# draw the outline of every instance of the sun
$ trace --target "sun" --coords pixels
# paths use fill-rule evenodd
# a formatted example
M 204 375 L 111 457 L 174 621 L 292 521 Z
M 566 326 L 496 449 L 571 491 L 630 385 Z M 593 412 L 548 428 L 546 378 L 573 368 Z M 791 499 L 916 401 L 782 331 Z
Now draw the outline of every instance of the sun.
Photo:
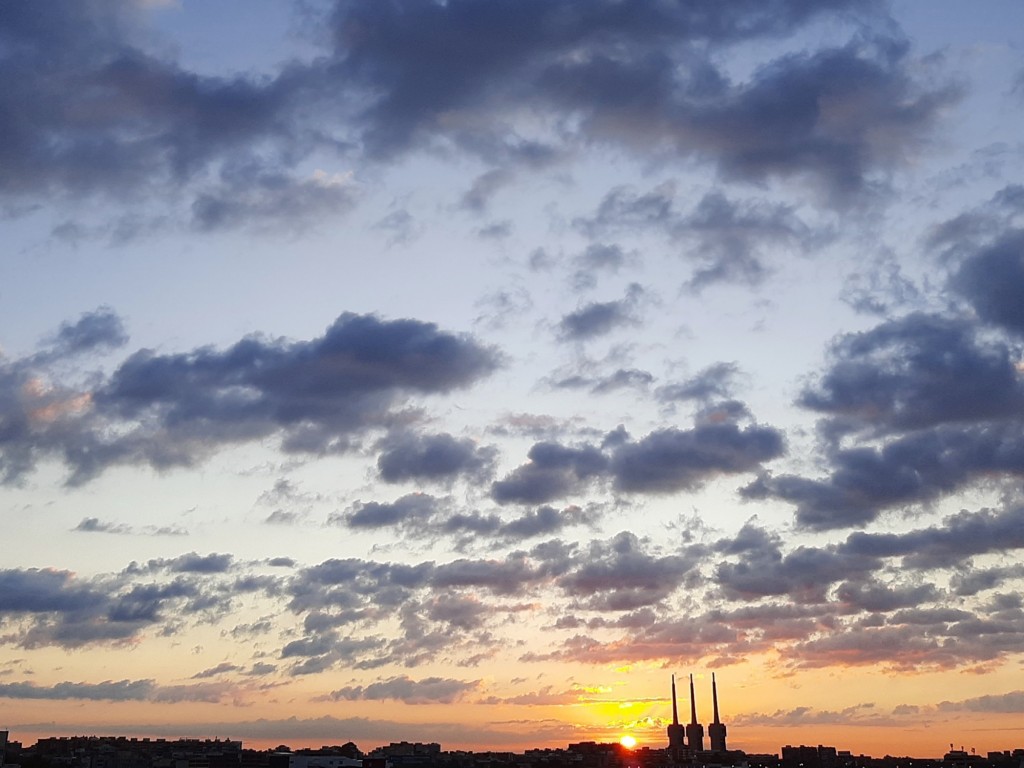
M 621 737 L 620 744 L 624 747 L 628 749 L 633 749 L 637 744 L 637 739 L 633 736 L 628 734 Z

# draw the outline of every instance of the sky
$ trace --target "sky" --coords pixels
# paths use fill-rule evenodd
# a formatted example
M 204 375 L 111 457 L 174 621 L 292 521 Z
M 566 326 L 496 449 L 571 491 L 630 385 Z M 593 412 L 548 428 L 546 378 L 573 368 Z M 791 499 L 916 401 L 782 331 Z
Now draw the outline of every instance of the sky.
M 847 0 L 218 0 L 9 0 L 0 6 L 0 727 L 19 740 L 81 733 L 236 738 L 256 747 L 436 740 L 446 749 L 520 749 L 634 735 L 642 746 L 665 746 L 670 675 L 694 676 L 699 720 L 709 723 L 712 673 L 731 747 L 764 753 L 802 742 L 873 754 L 941 755 L 951 744 L 980 752 L 1024 746 L 1024 50 L 1024 4 Z

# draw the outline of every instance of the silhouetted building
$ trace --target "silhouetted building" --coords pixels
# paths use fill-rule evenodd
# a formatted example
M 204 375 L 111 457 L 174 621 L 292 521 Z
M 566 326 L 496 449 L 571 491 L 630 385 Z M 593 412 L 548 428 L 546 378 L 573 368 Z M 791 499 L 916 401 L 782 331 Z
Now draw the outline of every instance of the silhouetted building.
M 727 751 L 726 741 L 727 727 L 720 721 L 716 682 L 714 674 L 712 672 L 713 706 L 713 714 L 714 720 L 708 727 L 708 733 L 710 741 L 710 749 L 715 752 L 723 752 Z
M 668 747 L 676 754 L 685 747 L 685 728 L 679 723 L 678 716 L 675 677 L 673 673 L 671 683 L 672 705 L 673 720 L 672 724 L 667 727 L 667 733 L 669 742 Z
M 703 741 L 704 737 L 704 731 L 703 727 L 697 720 L 695 697 L 693 679 L 692 673 L 690 676 L 690 691 L 691 713 L 691 721 L 686 727 L 687 745 L 691 751 L 703 751 L 704 747 Z
M 801 745 L 797 747 L 787 745 L 782 748 L 782 763 L 784 768 L 836 768 L 837 760 L 837 751 L 835 747 L 831 747 L 819 745 L 817 747 Z

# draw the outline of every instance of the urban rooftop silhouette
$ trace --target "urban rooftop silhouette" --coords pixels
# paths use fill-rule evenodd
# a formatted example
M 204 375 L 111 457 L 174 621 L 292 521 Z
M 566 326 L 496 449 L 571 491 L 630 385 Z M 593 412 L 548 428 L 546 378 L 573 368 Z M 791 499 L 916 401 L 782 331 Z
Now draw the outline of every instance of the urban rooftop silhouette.
M 672 723 L 666 728 L 666 744 L 635 746 L 635 739 L 606 743 L 587 741 L 569 744 L 564 748 L 533 748 L 522 751 L 445 751 L 438 742 L 392 742 L 364 752 L 352 740 L 339 745 L 295 749 L 283 744 L 267 750 L 245 749 L 241 740 L 180 738 L 176 739 L 115 736 L 60 736 L 42 738 L 29 748 L 9 739 L 9 731 L 0 730 L 0 768 L 496 768 L 506 766 L 510 768 L 729 768 L 1024 768 L 1024 748 L 980 754 L 950 745 L 943 757 L 870 756 L 830 746 L 785 745 L 774 754 L 752 753 L 726 747 L 727 726 L 720 719 L 717 682 L 712 673 L 713 720 L 707 727 L 710 742 L 705 749 L 703 726 L 698 721 L 693 675 L 689 675 L 690 722 L 684 726 L 679 722 L 675 675 L 671 677 Z

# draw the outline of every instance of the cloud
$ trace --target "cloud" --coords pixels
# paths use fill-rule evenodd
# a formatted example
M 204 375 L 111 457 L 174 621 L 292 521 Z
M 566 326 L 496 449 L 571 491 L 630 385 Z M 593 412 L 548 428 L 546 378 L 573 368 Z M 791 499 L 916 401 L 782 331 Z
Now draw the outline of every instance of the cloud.
M 707 192 L 687 213 L 676 209 L 676 186 L 667 182 L 641 194 L 629 185 L 615 186 L 604 196 L 592 217 L 579 217 L 573 220 L 573 227 L 592 238 L 611 232 L 626 230 L 636 233 L 660 232 L 678 249 L 681 244 L 686 257 L 696 262 L 695 271 L 684 287 L 697 292 L 710 285 L 723 282 L 756 285 L 764 280 L 770 269 L 762 260 L 768 247 L 780 245 L 805 251 L 827 239 L 828 232 L 816 232 L 802 221 L 791 206 L 753 199 L 735 200 L 718 191 Z M 591 249 L 607 248 L 592 244 Z
M 1018 690 L 1002 694 L 987 695 L 958 701 L 942 701 L 936 706 L 939 712 L 976 712 L 999 713 L 1024 713 L 1024 691 Z
M 644 291 L 638 284 L 631 284 L 624 299 L 605 302 L 591 302 L 564 316 L 559 323 L 559 331 L 562 338 L 574 341 L 584 341 L 606 335 L 622 327 L 637 324 L 638 320 L 636 316 L 637 305 L 643 297 Z
M 752 471 L 784 453 L 784 441 L 781 432 L 773 428 L 753 425 L 742 428 L 733 423 L 700 424 L 691 430 L 664 429 L 653 432 L 638 441 L 625 443 L 614 450 L 609 469 L 617 489 L 633 493 L 670 493 L 698 487 L 715 475 Z
M 53 646 L 72 649 L 93 645 L 121 646 L 137 642 L 146 630 L 171 634 L 191 622 L 213 622 L 229 614 L 233 606 L 233 596 L 241 592 L 261 591 L 273 595 L 277 589 L 277 583 L 271 578 L 237 578 L 230 573 L 235 567 L 232 556 L 212 554 L 206 557 L 191 553 L 175 558 L 150 561 L 142 565 L 134 562 L 119 573 L 79 579 L 67 571 L 28 569 L 11 569 L 0 571 L 0 610 L 10 618 L 0 642 L 29 649 Z
M 974 326 L 961 320 L 916 313 L 860 333 L 844 335 L 832 344 L 830 369 L 812 386 L 803 391 L 799 404 L 842 420 L 839 426 L 897 431 L 922 428 L 953 422 L 969 422 L 1015 415 L 1024 403 L 1024 388 L 1009 346 L 998 341 L 982 340 Z
M 84 518 L 73 530 L 78 532 L 95 533 L 104 533 L 120 535 L 171 536 L 187 536 L 189 531 L 177 526 L 150 526 L 136 527 L 123 523 L 115 523 L 101 520 L 95 517 Z
M 715 399 L 723 399 L 731 396 L 739 369 L 736 363 L 720 362 L 707 367 L 689 379 L 680 383 L 661 386 L 656 391 L 657 398 L 662 402 L 685 401 L 693 400 L 700 401 L 707 401 Z
M 645 3 L 627 8 L 605 3 L 467 3 L 454 6 L 420 6 L 406 2 L 378 7 L 351 6 L 334 17 L 340 39 L 345 41 L 339 73 L 375 96 L 362 115 L 362 139 L 370 154 L 390 157 L 447 136 L 468 149 L 514 147 L 517 141 L 505 122 L 527 98 L 533 110 L 553 116 L 578 114 L 578 138 L 614 142 L 627 148 L 667 146 L 680 155 L 708 159 L 724 177 L 760 181 L 773 176 L 805 175 L 817 181 L 837 201 L 865 191 L 871 172 L 914 151 L 942 109 L 959 96 L 955 87 L 920 87 L 911 77 L 906 44 L 901 40 L 864 34 L 846 46 L 781 57 L 756 69 L 747 82 L 731 83 L 705 48 L 795 31 L 820 11 L 857 8 L 869 16 L 866 4 L 839 2 L 829 8 L 781 1 L 765 8 L 743 3 L 707 11 Z
M 781 432 L 772 428 L 753 425 L 744 427 L 720 420 L 710 420 L 689 430 L 667 428 L 653 432 L 638 440 L 633 440 L 621 429 L 606 436 L 603 449 L 586 444 L 570 448 L 553 442 L 536 443 L 528 453 L 529 461 L 491 485 L 491 497 L 499 503 L 544 503 L 579 492 L 589 483 L 610 479 L 615 489 L 626 493 L 665 494 L 698 487 L 717 475 L 741 473 L 760 469 L 764 463 L 782 455 L 785 449 Z
M 61 356 L 81 354 L 88 352 L 113 350 L 123 346 L 128 342 L 128 335 L 120 318 L 110 307 L 102 307 L 92 312 L 84 313 L 75 323 L 63 322 L 53 340 L 54 354 Z
M 779 539 L 748 523 L 734 542 L 724 541 L 716 545 L 724 552 L 743 555 L 736 562 L 726 561 L 719 563 L 715 569 L 715 580 L 730 597 L 752 601 L 767 596 L 788 595 L 798 603 L 824 603 L 832 583 L 864 576 L 876 571 L 881 561 L 869 555 L 848 552 L 832 547 L 827 548 L 800 546 L 787 553 L 782 553 Z
M 479 213 L 485 210 L 496 193 L 511 183 L 515 175 L 505 168 L 494 168 L 477 177 L 470 188 L 463 196 L 460 202 L 462 208 Z
M 181 573 L 194 573 L 207 574 L 227 572 L 231 567 L 234 559 L 232 555 L 214 553 L 203 555 L 193 552 L 160 563 L 171 571 Z
M 98 532 L 116 534 L 129 534 L 133 532 L 131 526 L 100 521 L 98 518 L 90 517 L 82 520 L 73 530 L 83 532 Z
M 1002 510 L 984 509 L 974 512 L 965 510 L 946 517 L 941 525 L 916 529 L 902 533 L 880 533 L 854 532 L 838 547 L 841 552 L 871 557 L 903 557 L 905 567 L 926 568 L 946 567 L 963 562 L 972 556 L 996 552 L 1006 552 L 1024 548 L 1024 508 L 1009 507 Z M 990 574 L 992 587 L 996 585 L 1000 577 L 1013 577 L 1013 567 L 1007 572 L 996 571 Z
M 104 604 L 106 599 L 102 593 L 79 581 L 68 571 L 29 569 L 0 569 L 0 610 L 7 612 L 20 612 L 41 613 L 46 612 L 88 610 Z
M 790 710 L 778 710 L 773 713 L 748 713 L 737 715 L 732 721 L 737 725 L 749 726 L 792 727 L 815 725 L 842 725 L 882 727 L 889 726 L 903 726 L 903 723 L 881 715 L 872 703 L 861 703 L 839 710 L 818 710 L 804 706 L 794 708 Z
M 498 353 L 467 336 L 441 332 L 435 325 L 414 320 L 382 320 L 372 315 L 343 314 L 321 337 L 307 342 L 249 336 L 223 351 L 204 346 L 189 353 L 159 354 L 149 350 L 137 350 L 87 393 L 49 383 L 34 371 L 38 360 L 0 361 L 0 413 L 9 425 L 0 441 L 0 469 L 9 483 L 22 478 L 43 458 L 59 458 L 72 470 L 68 483 L 81 485 L 116 464 L 148 464 L 159 469 L 193 465 L 221 447 L 278 435 L 286 452 L 313 453 L 345 450 L 351 441 L 371 430 L 391 428 L 410 397 L 444 393 L 467 387 L 498 368 Z
M 406 495 L 391 503 L 368 502 L 356 504 L 354 510 L 343 518 L 349 528 L 379 528 L 398 525 L 421 526 L 435 513 L 439 500 L 427 494 L 414 493 Z
M 466 693 L 479 687 L 479 681 L 462 681 L 450 678 L 428 677 L 417 681 L 405 676 L 399 676 L 362 686 L 352 686 L 333 691 L 329 697 L 334 700 L 397 700 L 407 704 L 452 704 L 462 699 Z
M 385 449 L 378 458 L 377 465 L 381 478 L 386 482 L 393 483 L 411 480 L 424 481 L 449 481 L 458 476 L 477 478 L 488 474 L 496 453 L 493 447 L 479 446 L 471 439 L 458 439 L 449 434 L 419 435 L 405 433 L 391 437 L 383 445 Z
M 812 240 L 810 230 L 788 206 L 761 201 L 738 203 L 717 192 L 706 194 L 691 213 L 675 225 L 675 237 L 687 237 L 696 241 L 692 253 L 704 263 L 688 282 L 688 288 L 698 291 L 709 285 L 722 282 L 756 285 L 765 280 L 768 270 L 758 255 L 765 246 L 775 244 L 807 247 Z
M 7 121 L 0 161 L 6 170 L 0 192 L 16 199 L 52 195 L 100 193 L 109 197 L 152 196 L 159 190 L 183 188 L 228 158 L 255 153 L 260 142 L 275 155 L 300 149 L 285 109 L 288 97 L 282 80 L 263 82 L 242 78 L 202 77 L 144 50 L 141 10 L 134 4 L 85 4 L 61 1 L 14 9 L 5 15 L 5 36 L 9 42 L 0 60 L 5 85 L 0 91 L 0 111 L 13 117 Z
M 623 389 L 629 389 L 646 390 L 654 380 L 654 376 L 645 370 L 620 368 L 605 376 L 589 376 L 581 374 L 575 374 L 553 381 L 551 386 L 561 389 L 586 389 L 593 395 L 605 394 Z
M 58 683 L 51 686 L 39 686 L 33 683 L 22 683 L 0 684 L 0 696 L 14 699 L 83 700 L 106 701 L 142 701 L 151 700 L 158 687 L 153 680 L 125 680 L 118 681 L 107 681 L 95 684 L 66 682 Z
M 749 498 L 779 497 L 796 505 L 797 523 L 808 528 L 825 530 L 866 524 L 890 508 L 926 503 L 981 480 L 996 483 L 1024 473 L 1024 443 L 1019 438 L 1024 390 L 1015 347 L 966 318 L 917 313 L 884 322 L 869 330 L 841 336 L 832 343 L 828 369 L 803 389 L 798 404 L 824 414 L 818 429 L 823 438 L 830 473 L 818 480 L 793 475 L 763 476 L 743 492 Z
M 586 510 L 577 506 L 569 506 L 561 511 L 546 505 L 531 511 L 526 511 L 519 517 L 501 524 L 495 532 L 498 537 L 504 539 L 518 541 L 538 536 L 556 534 L 568 527 L 579 525 L 593 525 L 599 517 L 595 510 Z
M 615 274 L 628 265 L 635 266 L 639 261 L 639 256 L 634 253 L 626 253 L 618 244 L 592 243 L 573 259 L 576 269 L 572 277 L 572 285 L 577 291 L 595 287 L 600 273 Z
M 581 488 L 584 483 L 601 475 L 607 467 L 608 459 L 598 448 L 587 445 L 567 447 L 551 442 L 543 442 L 534 444 L 528 454 L 529 462 L 520 466 L 504 478 L 493 483 L 491 487 L 491 497 L 500 504 L 515 503 L 542 504 L 565 496 Z
M 583 553 L 572 569 L 557 580 L 557 585 L 572 597 L 587 598 L 590 609 L 617 611 L 630 611 L 662 601 L 675 591 L 694 567 L 695 559 L 679 555 L 653 556 L 644 542 L 632 533 L 623 532 L 607 542 L 592 542 L 590 548 Z
M 355 206 L 360 197 L 360 188 L 346 176 L 317 171 L 307 178 L 297 178 L 274 168 L 261 168 L 257 164 L 222 170 L 219 184 L 198 194 L 191 206 L 192 226 L 203 233 L 246 226 L 265 232 L 298 231 L 314 222 L 347 212 Z
M 193 675 L 191 679 L 207 679 L 231 672 L 239 671 L 243 668 L 230 662 L 223 662 L 215 666 L 201 671 Z
M 776 497 L 796 504 L 796 522 L 809 529 L 826 530 L 862 525 L 874 520 L 886 509 L 929 501 L 957 490 L 980 477 L 990 481 L 998 477 L 1017 477 L 1024 471 L 1024 446 L 1017 421 L 1007 421 L 960 427 L 943 426 L 915 433 L 892 441 L 881 448 L 851 448 L 834 452 L 830 457 L 833 467 L 831 475 L 819 481 L 791 475 L 763 476 L 742 491 L 747 498 Z
M 1018 334 L 1024 332 L 1024 312 L 1018 299 L 1024 287 L 1024 231 L 1017 229 L 1005 231 L 998 239 L 966 257 L 951 278 L 950 286 L 967 300 L 982 320 L 1005 328 Z
M 454 147 L 493 166 L 476 181 L 461 203 L 471 210 L 483 209 L 517 169 L 541 169 L 595 144 L 707 163 L 725 180 L 809 179 L 839 206 L 875 190 L 890 169 L 915 154 L 943 110 L 959 98 L 959 88 L 915 78 L 918 68 L 894 25 L 875 4 L 854 0 L 809 4 L 795 0 L 778 0 L 766 6 L 748 1 L 709 10 L 655 3 L 488 1 L 425 5 L 403 0 L 385 4 L 336 3 L 322 18 L 326 48 L 306 61 L 293 60 L 259 76 L 214 77 L 191 71 L 154 47 L 140 8 L 131 4 L 36 3 L 8 14 L 5 33 L 10 42 L 0 59 L 0 112 L 8 116 L 0 162 L 5 169 L 0 195 L 21 205 L 45 198 L 98 195 L 143 205 L 157 198 L 200 231 L 274 223 L 290 228 L 349 209 L 356 198 L 351 187 L 292 173 L 301 161 L 375 163 L 438 147 Z M 745 80 L 733 81 L 719 62 L 736 42 L 785 38 L 825 14 L 849 19 L 850 43 L 760 61 Z M 720 279 L 758 280 L 760 265 L 732 253 L 694 277 L 694 285 Z

